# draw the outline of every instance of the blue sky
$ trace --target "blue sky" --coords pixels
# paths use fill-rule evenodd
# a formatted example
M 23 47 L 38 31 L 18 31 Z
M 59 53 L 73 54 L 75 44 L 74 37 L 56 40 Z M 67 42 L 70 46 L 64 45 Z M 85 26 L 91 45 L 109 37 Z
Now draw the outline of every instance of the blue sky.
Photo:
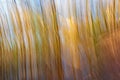
M 76 5 L 77 11 L 78 13 L 80 9 L 80 12 L 81 10 L 83 17 L 85 14 L 86 0 L 54 0 L 56 4 L 57 10 L 59 14 L 65 17 L 70 16 L 67 14 L 71 13 L 69 11 L 69 7 L 72 11 L 71 7 L 72 9 L 72 5 L 69 4 L 69 2 L 74 3 L 72 2 L 76 1 Z M 22 3 L 26 1 L 28 1 L 29 2 L 33 9 L 34 10 L 38 9 L 40 5 L 40 1 L 42 5 L 45 4 L 45 7 L 49 2 L 51 0 L 14 0 L 18 3 Z M 96 8 L 98 1 L 101 1 L 99 0 L 88 0 L 90 5 L 91 11 L 92 9 L 92 13 L 95 17 L 96 13 Z M 0 0 L 0 3 L 9 3 L 11 1 L 15 1 L 13 0 Z M 113 1 L 111 0 L 101 0 L 105 3 L 104 4 Z

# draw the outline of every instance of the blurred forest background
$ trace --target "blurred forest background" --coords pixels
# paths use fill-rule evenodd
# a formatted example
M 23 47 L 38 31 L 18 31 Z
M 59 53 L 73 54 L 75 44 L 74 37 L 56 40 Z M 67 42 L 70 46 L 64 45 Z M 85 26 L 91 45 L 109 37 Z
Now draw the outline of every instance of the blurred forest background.
M 120 49 L 120 29 L 119 31 L 120 23 L 120 0 L 0 0 L 0 80 L 120 80 Z

